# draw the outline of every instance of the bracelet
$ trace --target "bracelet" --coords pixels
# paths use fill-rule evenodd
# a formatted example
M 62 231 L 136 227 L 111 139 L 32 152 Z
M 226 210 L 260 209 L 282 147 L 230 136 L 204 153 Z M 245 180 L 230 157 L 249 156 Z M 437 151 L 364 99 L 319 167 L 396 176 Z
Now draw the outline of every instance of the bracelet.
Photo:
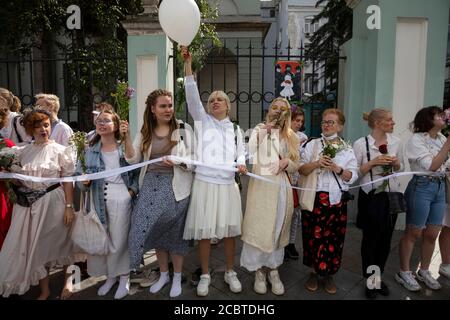
M 73 203 L 68 203 L 64 206 L 67 208 L 72 208 L 73 209 L 74 208 Z

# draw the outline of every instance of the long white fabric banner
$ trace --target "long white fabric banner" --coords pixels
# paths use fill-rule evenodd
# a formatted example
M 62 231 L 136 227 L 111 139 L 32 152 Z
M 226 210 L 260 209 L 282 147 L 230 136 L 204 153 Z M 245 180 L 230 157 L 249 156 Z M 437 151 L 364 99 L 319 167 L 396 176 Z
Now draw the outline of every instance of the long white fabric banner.
M 37 177 L 15 173 L 0 172 L 0 179 L 13 179 L 36 182 L 39 183 L 52 183 L 77 182 L 101 179 L 122 174 L 126 172 L 141 168 L 148 165 L 161 162 L 166 158 L 169 159 L 175 163 L 184 163 L 190 165 L 207 167 L 213 169 L 231 172 L 236 172 L 239 170 L 234 166 L 218 166 L 205 164 L 201 162 L 185 158 L 181 158 L 176 156 L 166 156 L 168 157 L 155 159 L 128 166 L 110 170 L 107 170 L 100 172 L 60 178 L 49 178 Z M 349 187 L 349 189 L 353 189 L 379 182 L 395 177 L 418 175 L 437 176 L 438 174 L 431 172 L 398 172 L 385 177 L 378 178 L 370 182 Z M 267 182 L 268 183 L 279 185 L 280 184 L 267 178 L 249 172 L 247 175 L 252 178 Z M 306 191 L 316 191 L 315 189 L 303 188 L 292 186 L 290 187 L 294 189 Z

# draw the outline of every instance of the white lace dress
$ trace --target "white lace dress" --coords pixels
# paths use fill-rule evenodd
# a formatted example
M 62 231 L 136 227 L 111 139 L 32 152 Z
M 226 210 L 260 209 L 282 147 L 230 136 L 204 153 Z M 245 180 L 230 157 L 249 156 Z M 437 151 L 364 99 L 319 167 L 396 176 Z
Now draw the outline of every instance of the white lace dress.
M 30 207 L 23 207 L 16 204 L 13 209 L 11 225 L 0 254 L 0 295 L 7 297 L 12 294 L 22 295 L 28 291 L 31 285 L 38 285 L 39 281 L 47 276 L 47 269 L 55 265 L 69 265 L 75 262 L 84 260 L 85 256 L 81 254 L 75 254 L 75 250 L 70 237 L 70 229 L 64 225 L 63 219 L 65 208 L 65 197 L 63 188 L 59 187 L 43 196 Z M 71 176 L 74 171 L 74 165 L 71 154 L 71 149 L 58 144 L 51 140 L 47 143 L 42 145 L 30 144 L 20 148 L 18 153 L 22 166 L 21 173 L 38 177 L 58 177 Z M 22 183 L 27 187 L 34 189 L 44 189 L 54 183 L 36 183 L 27 181 Z

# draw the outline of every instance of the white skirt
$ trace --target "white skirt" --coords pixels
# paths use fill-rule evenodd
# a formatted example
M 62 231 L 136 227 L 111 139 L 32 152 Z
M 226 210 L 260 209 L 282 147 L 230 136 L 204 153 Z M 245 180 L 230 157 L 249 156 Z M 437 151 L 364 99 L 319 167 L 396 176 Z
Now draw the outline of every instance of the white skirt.
M 240 261 L 242 267 L 244 267 L 249 271 L 255 271 L 263 267 L 267 267 L 271 269 L 276 269 L 284 262 L 284 247 L 279 248 L 270 253 L 265 252 L 245 242 L 244 241 Z M 274 246 L 276 249 L 279 245 L 279 241 L 283 225 L 285 218 L 287 202 L 286 188 L 284 179 L 281 179 L 282 183 L 279 193 L 276 216 L 275 233 Z
M 106 200 L 107 226 L 110 239 L 110 243 L 109 247 L 110 253 L 107 255 L 89 255 L 87 261 L 88 272 L 90 276 L 97 277 L 105 275 L 110 278 L 128 274 L 130 271 L 130 262 L 128 246 L 128 236 L 130 227 L 131 205 L 131 197 L 125 184 L 116 184 L 108 182 L 105 198 Z
M 194 178 L 191 194 L 190 204 L 187 215 L 183 238 L 186 240 L 196 240 L 217 238 L 218 239 L 237 236 L 241 234 L 242 215 L 241 198 L 239 188 L 236 183 L 230 184 L 216 184 L 205 182 Z

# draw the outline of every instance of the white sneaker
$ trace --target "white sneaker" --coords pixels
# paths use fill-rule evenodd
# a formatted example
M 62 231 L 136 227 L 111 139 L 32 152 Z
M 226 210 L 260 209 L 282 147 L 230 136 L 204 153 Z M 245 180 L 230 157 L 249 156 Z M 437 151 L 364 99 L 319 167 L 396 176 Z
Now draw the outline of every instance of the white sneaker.
M 284 286 L 279 276 L 278 270 L 271 270 L 268 275 L 268 280 L 270 284 L 271 282 L 271 289 L 273 294 L 278 295 L 283 295 L 285 291 L 284 290 Z
M 423 270 L 419 269 L 417 273 L 417 277 L 420 281 L 424 282 L 427 287 L 433 290 L 437 290 L 441 289 L 441 285 L 440 284 L 437 280 L 433 278 L 430 271 L 428 270 Z
M 450 264 L 444 265 L 445 264 L 441 264 L 439 268 L 439 274 L 449 279 L 450 279 Z
M 265 294 L 267 291 L 266 277 L 266 273 L 262 270 L 260 269 L 255 272 L 255 276 L 254 291 L 259 294 Z
M 419 291 L 421 290 L 421 286 L 419 284 L 415 279 L 412 272 L 411 271 L 401 272 L 401 271 L 395 274 L 395 280 L 400 284 L 404 286 L 407 290 L 412 291 Z
M 237 273 L 234 271 L 233 270 L 225 272 L 224 276 L 224 280 L 229 286 L 230 290 L 234 293 L 238 293 L 242 291 L 242 286 L 240 282 L 237 277 Z
M 208 274 L 203 274 L 200 276 L 200 280 L 197 286 L 197 295 L 203 297 L 208 295 L 209 291 L 209 285 L 211 281 L 210 275 Z

